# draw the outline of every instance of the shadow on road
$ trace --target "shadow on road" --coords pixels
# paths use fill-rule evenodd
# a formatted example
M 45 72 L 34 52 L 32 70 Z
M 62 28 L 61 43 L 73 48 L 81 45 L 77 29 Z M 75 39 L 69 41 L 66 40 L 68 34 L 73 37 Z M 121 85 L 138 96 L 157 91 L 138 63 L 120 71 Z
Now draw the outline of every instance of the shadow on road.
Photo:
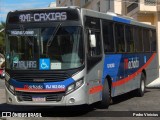
M 137 97 L 136 90 L 129 92 L 122 95 L 117 96 L 113 98 L 113 104 L 117 104 L 128 100 L 132 98 Z M 145 92 L 146 93 L 151 91 L 147 89 Z
M 45 116 L 49 117 L 47 116 L 56 117 L 70 117 L 83 116 L 87 116 L 88 113 L 93 113 L 91 112 L 98 110 L 96 109 L 100 109 L 97 107 L 97 103 L 90 105 L 73 106 L 69 107 L 53 107 L 49 106 L 45 107 L 41 106 L 23 106 L 9 105 L 5 103 L 4 104 L 0 104 L 0 112 L 16 112 L 20 113 L 19 112 L 23 113 L 27 112 L 34 113 L 41 113 L 45 118 Z M 123 95 L 118 96 L 113 98 L 114 103 L 113 103 L 114 105 L 119 103 L 124 102 L 135 97 L 136 97 L 135 91 L 133 91 L 128 93 L 127 93 Z M 105 109 L 102 111 L 110 111 L 106 109 Z M 148 92 L 150 92 L 150 90 L 145 91 Z

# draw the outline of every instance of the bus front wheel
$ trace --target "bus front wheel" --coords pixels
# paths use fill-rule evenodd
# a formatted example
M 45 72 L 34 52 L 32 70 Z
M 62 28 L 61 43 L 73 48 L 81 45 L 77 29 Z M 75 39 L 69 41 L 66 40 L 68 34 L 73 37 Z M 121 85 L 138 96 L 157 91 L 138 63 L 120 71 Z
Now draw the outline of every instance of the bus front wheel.
M 145 82 L 146 78 L 143 72 L 141 75 L 140 81 L 140 85 L 138 89 L 137 90 L 137 94 L 140 98 L 141 97 L 144 95 L 145 89 Z
M 108 81 L 106 80 L 105 79 L 102 91 L 102 99 L 99 103 L 99 107 L 103 109 L 108 108 L 111 101 L 111 91 L 109 87 Z

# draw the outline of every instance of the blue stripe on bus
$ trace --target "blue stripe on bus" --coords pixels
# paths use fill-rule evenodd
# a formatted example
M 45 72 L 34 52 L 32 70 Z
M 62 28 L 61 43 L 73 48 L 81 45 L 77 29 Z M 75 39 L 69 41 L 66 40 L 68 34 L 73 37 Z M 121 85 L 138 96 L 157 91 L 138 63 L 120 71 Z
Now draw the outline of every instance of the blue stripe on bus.
M 27 85 L 30 86 L 28 85 L 35 86 L 33 85 L 37 86 L 39 85 L 44 87 L 42 88 L 45 89 L 46 89 L 46 85 L 50 86 L 54 85 L 52 86 L 60 86 L 64 85 L 66 89 L 70 84 L 71 84 L 75 82 L 73 79 L 74 78 L 70 78 L 63 81 L 55 82 L 46 82 L 42 83 L 34 82 L 19 82 L 13 79 L 9 79 L 11 80 L 9 81 L 11 85 L 12 85 L 16 88 L 25 88 L 23 87 Z
M 131 21 L 126 19 L 117 17 L 113 17 L 113 20 L 119 22 L 130 24 L 131 22 Z
M 153 53 L 143 53 L 141 54 L 109 54 L 105 55 L 104 62 L 103 74 L 102 79 L 102 86 L 104 83 L 104 81 L 106 78 L 108 74 L 111 78 L 112 82 L 112 96 L 114 96 L 116 92 L 115 91 L 119 92 L 119 89 L 124 89 L 123 93 L 125 91 L 125 87 L 124 85 L 135 78 L 142 70 L 147 68 L 150 65 L 154 58 L 156 54 L 157 53 L 151 54 Z M 133 64 L 136 64 L 136 61 L 139 61 L 138 66 L 133 67 Z M 128 66 L 129 64 L 130 61 L 130 67 Z M 120 88 L 116 89 L 118 88 L 116 87 L 122 87 Z M 127 62 L 124 61 L 127 60 Z M 125 66 L 127 65 L 128 67 Z

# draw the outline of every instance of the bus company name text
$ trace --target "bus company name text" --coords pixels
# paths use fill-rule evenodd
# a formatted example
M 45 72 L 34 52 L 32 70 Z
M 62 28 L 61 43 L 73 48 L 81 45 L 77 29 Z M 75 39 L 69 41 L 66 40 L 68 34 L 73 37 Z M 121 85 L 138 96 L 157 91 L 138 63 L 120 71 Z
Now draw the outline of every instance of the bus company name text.
M 24 85 L 24 88 L 27 89 L 34 89 L 38 90 L 43 89 L 65 89 L 65 85 L 44 85 L 46 86 L 40 85 Z
M 43 89 L 43 85 L 24 85 L 24 88 L 27 89 L 37 89 L 38 90 Z
M 139 66 L 139 60 L 136 56 L 135 58 L 131 58 L 127 59 L 129 58 L 124 59 L 124 68 L 127 69 L 132 69 L 140 67 Z
M 34 22 L 49 21 L 56 21 L 60 20 L 63 21 L 67 20 L 67 13 L 65 12 L 53 12 L 49 13 L 41 13 L 27 14 L 21 14 L 19 17 L 20 22 Z

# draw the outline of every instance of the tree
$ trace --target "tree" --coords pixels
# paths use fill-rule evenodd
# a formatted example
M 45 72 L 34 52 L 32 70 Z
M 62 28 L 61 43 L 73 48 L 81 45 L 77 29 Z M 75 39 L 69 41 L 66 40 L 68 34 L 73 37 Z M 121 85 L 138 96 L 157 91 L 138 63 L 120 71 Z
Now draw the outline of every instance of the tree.
M 5 41 L 4 43 L 5 39 L 5 28 L 6 24 L 3 22 L 1 22 L 0 27 L 0 53 L 4 54 L 4 53 Z

